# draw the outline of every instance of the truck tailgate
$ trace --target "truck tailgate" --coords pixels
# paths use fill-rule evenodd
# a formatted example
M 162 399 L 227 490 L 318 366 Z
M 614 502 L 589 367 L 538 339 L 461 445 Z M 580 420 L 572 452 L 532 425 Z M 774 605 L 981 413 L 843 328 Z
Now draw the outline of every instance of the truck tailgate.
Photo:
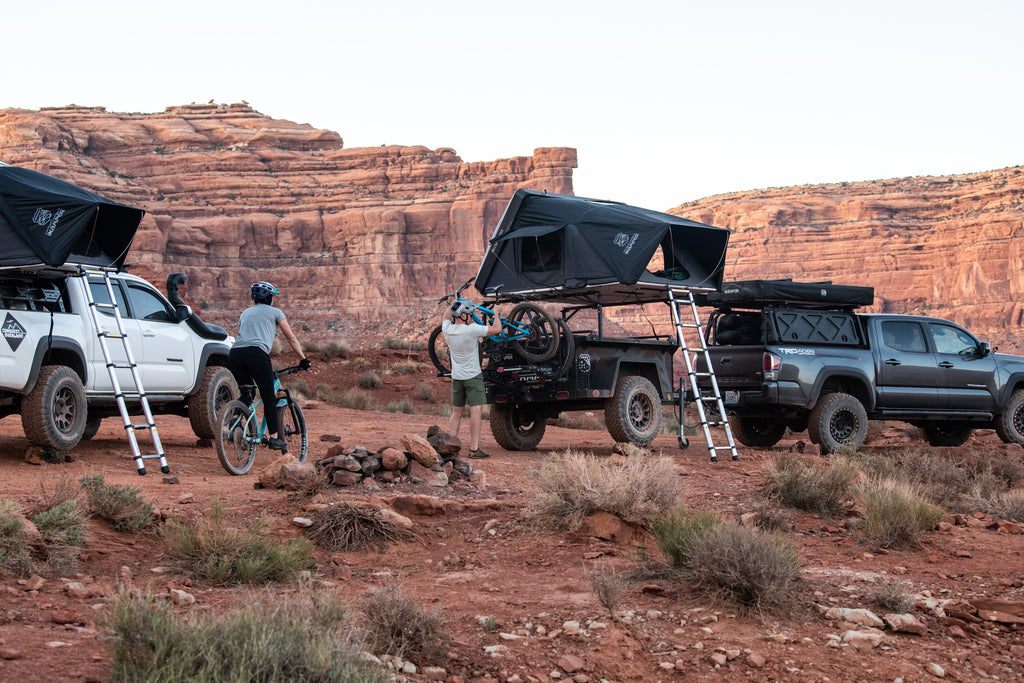
M 759 388 L 763 379 L 763 370 L 762 366 L 765 347 L 760 345 L 754 346 L 733 346 L 709 347 L 709 353 L 719 387 L 724 392 L 730 389 L 746 389 Z M 703 370 L 702 364 L 698 358 L 698 369 Z

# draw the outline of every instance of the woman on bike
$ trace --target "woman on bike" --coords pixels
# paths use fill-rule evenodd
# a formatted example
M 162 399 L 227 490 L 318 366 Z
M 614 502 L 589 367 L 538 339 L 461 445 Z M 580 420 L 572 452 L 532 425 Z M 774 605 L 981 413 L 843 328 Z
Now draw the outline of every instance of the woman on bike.
M 258 281 L 251 285 L 251 297 L 254 303 L 240 315 L 238 335 L 229 353 L 229 367 L 239 385 L 256 385 L 263 404 L 263 411 L 268 429 L 268 444 L 270 448 L 282 451 L 287 450 L 287 442 L 280 437 L 277 411 L 275 406 L 274 378 L 270 352 L 278 327 L 291 347 L 300 357 L 300 368 L 305 369 L 311 368 L 311 362 L 306 358 L 299 342 L 289 325 L 283 312 L 272 305 L 273 296 L 280 291 L 267 281 Z M 244 402 L 251 402 L 252 396 L 242 396 Z
M 458 435 L 464 408 L 468 404 L 470 408 L 470 445 L 469 458 L 478 459 L 491 457 L 480 449 L 479 441 L 482 419 L 482 407 L 486 400 L 482 371 L 479 355 L 479 344 L 482 337 L 500 333 L 503 327 L 497 314 L 493 323 L 489 326 L 476 323 L 471 316 L 476 308 L 470 303 L 457 301 L 450 309 L 442 323 L 442 328 L 451 358 L 452 398 L 452 411 L 448 432 L 453 435 Z

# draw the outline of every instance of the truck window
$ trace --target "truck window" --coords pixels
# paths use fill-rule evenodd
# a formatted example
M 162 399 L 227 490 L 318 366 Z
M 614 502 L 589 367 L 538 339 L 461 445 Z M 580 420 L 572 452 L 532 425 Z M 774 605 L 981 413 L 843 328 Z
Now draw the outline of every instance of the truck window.
M 883 342 L 889 347 L 899 351 L 924 353 L 928 351 L 923 332 L 919 323 L 911 321 L 884 321 L 882 325 L 882 334 Z
M 965 332 L 952 326 L 930 322 L 929 327 L 937 353 L 965 355 L 977 353 L 977 343 L 975 339 Z
M 111 304 L 107 288 L 102 280 L 89 280 L 89 286 L 93 300 L 99 304 Z M 118 282 L 111 282 L 119 312 L 123 318 L 129 317 L 127 305 L 123 292 Z M 105 315 L 113 316 L 112 309 L 98 308 L 99 312 Z
M 146 320 L 170 322 L 174 320 L 173 313 L 169 309 L 167 303 L 152 290 L 132 284 L 127 287 L 132 306 L 132 317 Z

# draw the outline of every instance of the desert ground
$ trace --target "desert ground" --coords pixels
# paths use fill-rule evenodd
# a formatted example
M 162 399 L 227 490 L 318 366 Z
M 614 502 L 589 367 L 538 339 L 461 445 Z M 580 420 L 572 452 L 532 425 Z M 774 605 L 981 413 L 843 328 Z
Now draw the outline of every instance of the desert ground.
M 485 422 L 481 444 L 493 457 L 472 464 L 486 476 L 479 486 L 461 482 L 442 488 L 406 482 L 378 486 L 325 487 L 312 496 L 254 486 L 260 469 L 272 460 L 264 449 L 247 476 L 230 476 L 220 467 L 213 446 L 197 441 L 186 418 L 157 417 L 174 482 L 166 484 L 157 467 L 138 477 L 119 419 L 106 419 L 96 437 L 79 445 L 64 464 L 33 464 L 25 458 L 28 445 L 16 416 L 0 420 L 0 495 L 31 509 L 62 479 L 100 473 L 108 484 L 137 486 L 165 519 L 202 515 L 214 500 L 223 502 L 232 520 L 244 525 L 265 517 L 272 533 L 284 539 L 304 532 L 293 521 L 314 506 L 347 501 L 373 501 L 399 509 L 415 523 L 416 538 L 360 552 L 320 552 L 313 582 L 354 600 L 372 587 L 394 581 L 426 606 L 442 608 L 452 644 L 443 670 L 402 674 L 406 680 L 623 682 L 630 681 L 834 681 L 1019 680 L 1024 678 L 1024 537 L 1019 528 L 982 515 L 950 515 L 912 551 L 877 549 L 849 520 L 789 510 L 786 537 L 799 549 L 800 573 L 787 608 L 757 611 L 707 596 L 684 582 L 655 579 L 630 582 L 611 616 L 596 595 L 588 575 L 596 566 L 628 573 L 650 541 L 641 531 L 609 533 L 590 527 L 574 532 L 533 531 L 521 517 L 534 491 L 531 475 L 545 459 L 571 448 L 605 460 L 621 458 L 606 431 L 551 426 L 536 452 L 507 452 L 495 445 Z M 89 520 L 85 547 L 73 573 L 0 577 L 0 679 L 11 681 L 108 681 L 111 665 L 103 619 L 107 598 L 127 572 L 135 585 L 160 594 L 179 588 L 194 596 L 196 604 L 179 608 L 209 615 L 246 601 L 256 588 L 206 588 L 173 567 L 155 533 L 119 533 L 105 521 Z M 318 461 L 334 444 L 359 444 L 371 451 L 398 445 L 401 434 L 425 435 L 432 425 L 447 426 L 437 409 L 447 399 L 447 381 L 435 377 L 424 352 L 375 350 L 361 353 L 375 367 L 403 358 L 420 364 L 419 374 L 396 376 L 370 392 L 375 406 L 411 398 L 417 414 L 345 409 L 312 398 L 303 402 L 310 435 L 310 461 Z M 783 440 L 772 452 L 739 448 L 740 460 L 712 463 L 700 437 L 683 451 L 671 435 L 658 436 L 649 452 L 672 459 L 687 506 L 737 517 L 758 507 L 767 467 L 778 452 L 810 451 L 805 434 Z M 922 634 L 880 629 L 881 636 L 865 642 L 843 634 L 869 629 L 823 613 L 826 608 L 870 608 L 873 587 L 885 579 L 896 580 L 919 599 L 912 613 L 927 630 Z M 1024 450 L 1001 443 L 991 431 L 981 431 L 961 448 L 940 450 L 949 458 L 1007 457 L 1020 460 Z M 315 364 L 307 384 L 353 387 L 358 372 L 351 360 Z M 865 449 L 877 453 L 925 446 L 901 425 L 891 424 Z M 434 401 L 422 399 L 422 382 L 434 387 Z M 437 500 L 431 506 L 411 506 L 418 495 Z M 269 590 L 287 595 L 296 587 L 277 584 Z M 67 591 L 70 582 L 81 583 L 83 590 Z

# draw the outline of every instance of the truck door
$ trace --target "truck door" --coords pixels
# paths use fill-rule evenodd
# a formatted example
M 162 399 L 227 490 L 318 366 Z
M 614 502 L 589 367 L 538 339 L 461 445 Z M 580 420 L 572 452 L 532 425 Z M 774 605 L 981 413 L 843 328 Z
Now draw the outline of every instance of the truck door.
M 132 355 L 137 363 L 142 356 L 142 336 L 136 321 L 128 317 L 128 308 L 124 293 L 118 280 L 112 280 L 111 285 Z M 89 373 L 89 390 L 108 394 L 113 392 L 110 376 L 106 366 L 99 339 L 95 337 L 91 340 L 89 358 L 93 366 Z M 93 301 L 99 304 L 111 304 L 110 297 L 104 280 L 89 278 L 88 283 Z M 106 344 L 112 362 L 122 366 L 128 362 L 123 343 L 119 339 L 107 337 Z M 118 327 L 111 309 L 99 308 L 97 318 L 99 322 L 100 331 L 112 334 L 118 334 Z M 118 367 L 115 371 L 119 386 L 126 391 L 134 391 L 135 385 L 130 369 Z
M 941 383 L 937 358 L 929 349 L 925 329 L 919 321 L 909 320 L 880 320 L 875 323 L 879 326 L 876 347 L 878 366 L 877 386 L 880 408 L 908 409 L 937 408 L 942 407 L 938 389 Z
M 164 393 L 181 394 L 191 387 L 195 378 L 193 374 L 195 349 L 185 323 L 176 321 L 173 310 L 156 290 L 140 282 L 130 281 L 126 283 L 133 321 L 138 327 L 143 344 L 142 355 L 135 358 L 140 368 L 143 385 L 147 393 Z
M 994 392 L 996 366 L 994 357 L 980 355 L 978 342 L 972 335 L 957 326 L 942 322 L 929 322 L 928 329 L 935 349 L 940 379 L 943 408 L 958 409 L 996 411 L 997 401 Z

